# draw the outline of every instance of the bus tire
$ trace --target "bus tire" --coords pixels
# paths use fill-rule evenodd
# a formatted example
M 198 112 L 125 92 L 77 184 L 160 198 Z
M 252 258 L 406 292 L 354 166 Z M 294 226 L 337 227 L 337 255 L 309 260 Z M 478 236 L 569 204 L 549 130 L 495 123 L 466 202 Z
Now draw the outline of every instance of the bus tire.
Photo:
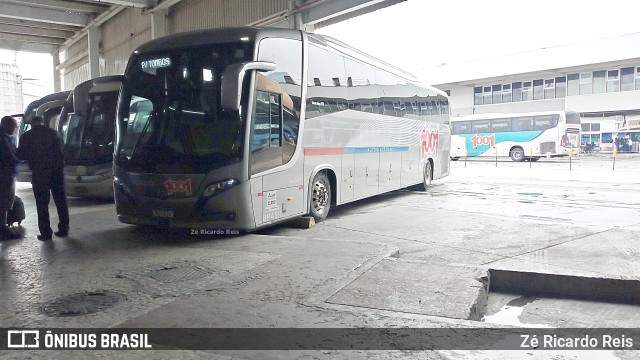
M 428 191 L 428 190 L 431 185 L 431 184 L 433 177 L 433 168 L 431 163 L 432 162 L 427 159 L 426 161 L 424 170 L 423 175 L 423 183 L 417 186 L 420 191 Z
M 311 207 L 310 215 L 313 216 L 316 222 L 320 222 L 327 218 L 331 205 L 331 187 L 330 182 L 324 171 L 322 171 L 316 174 L 312 182 Z
M 524 150 L 520 147 L 516 147 L 510 150 L 510 156 L 513 162 L 520 162 L 524 160 Z

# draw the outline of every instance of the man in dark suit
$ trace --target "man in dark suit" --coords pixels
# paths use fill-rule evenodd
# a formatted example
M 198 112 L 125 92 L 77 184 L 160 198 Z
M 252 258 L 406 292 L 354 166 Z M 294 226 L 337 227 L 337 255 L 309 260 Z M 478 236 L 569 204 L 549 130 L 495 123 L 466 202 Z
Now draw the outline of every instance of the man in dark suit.
M 57 209 L 59 221 L 58 230 L 55 235 L 61 237 L 68 236 L 69 228 L 69 215 L 64 185 L 64 163 L 61 142 L 55 130 L 43 125 L 43 119 L 37 116 L 32 119 L 32 128 L 28 131 L 21 135 L 17 153 L 19 158 L 28 162 L 32 173 L 32 186 L 37 208 L 38 218 L 38 225 L 40 232 L 38 239 L 42 241 L 52 240 L 52 231 L 50 224 L 48 207 L 51 194 Z
M 0 222 L 0 239 L 11 239 L 19 237 L 19 235 L 11 232 L 7 226 L 7 216 L 13 205 L 15 194 L 15 178 L 17 174 L 19 161 L 17 157 L 12 136 L 17 127 L 17 122 L 12 116 L 4 116 L 0 121 Z

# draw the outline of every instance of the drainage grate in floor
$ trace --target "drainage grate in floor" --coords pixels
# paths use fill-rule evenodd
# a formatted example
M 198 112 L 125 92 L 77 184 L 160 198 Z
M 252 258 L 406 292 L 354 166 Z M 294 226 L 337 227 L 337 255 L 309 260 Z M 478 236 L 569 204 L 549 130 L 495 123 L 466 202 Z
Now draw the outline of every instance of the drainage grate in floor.
M 86 292 L 73 294 L 61 297 L 51 301 L 41 306 L 39 310 L 43 314 L 50 317 L 63 317 L 80 316 L 100 312 L 109 308 L 113 307 L 126 300 L 126 296 L 116 292 L 105 290 L 95 290 L 97 291 Z
M 160 269 L 151 271 L 147 275 L 156 280 L 161 282 L 168 283 L 178 282 L 183 281 L 203 278 L 207 276 L 208 272 L 204 269 L 200 268 L 196 266 L 167 266 Z

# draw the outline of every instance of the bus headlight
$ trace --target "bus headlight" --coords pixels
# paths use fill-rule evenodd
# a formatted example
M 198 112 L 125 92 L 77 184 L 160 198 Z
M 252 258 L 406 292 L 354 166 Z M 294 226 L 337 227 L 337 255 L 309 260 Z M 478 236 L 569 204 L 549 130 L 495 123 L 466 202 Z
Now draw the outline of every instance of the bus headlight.
M 222 181 L 211 184 L 207 186 L 202 197 L 209 198 L 223 192 L 239 183 L 236 179 L 228 179 Z

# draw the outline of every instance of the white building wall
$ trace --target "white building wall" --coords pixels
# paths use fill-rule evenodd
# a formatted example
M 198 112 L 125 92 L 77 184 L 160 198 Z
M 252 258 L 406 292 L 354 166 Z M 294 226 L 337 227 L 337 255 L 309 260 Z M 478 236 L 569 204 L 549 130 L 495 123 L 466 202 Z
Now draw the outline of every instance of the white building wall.
M 18 67 L 15 62 L 11 63 L 0 63 L 0 116 L 22 113 L 23 109 L 22 98 L 22 79 L 19 74 Z

